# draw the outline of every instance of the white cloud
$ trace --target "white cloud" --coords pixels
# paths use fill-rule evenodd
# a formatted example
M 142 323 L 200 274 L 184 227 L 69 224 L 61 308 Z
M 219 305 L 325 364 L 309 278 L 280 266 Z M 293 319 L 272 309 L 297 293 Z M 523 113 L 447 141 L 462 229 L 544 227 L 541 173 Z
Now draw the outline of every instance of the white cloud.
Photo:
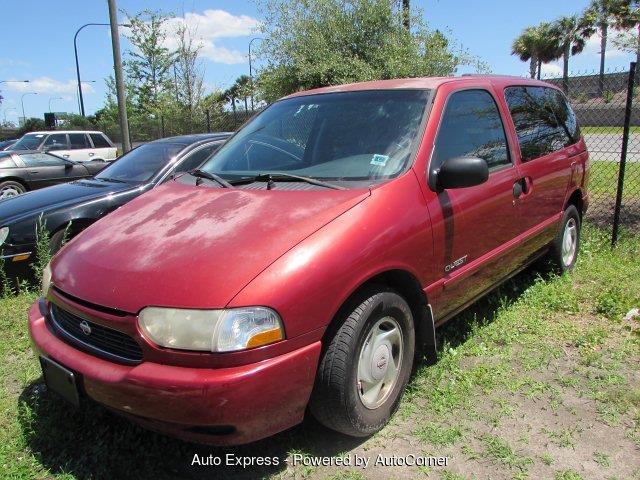
M 235 38 L 251 35 L 259 27 L 260 23 L 257 19 L 246 15 L 234 15 L 224 10 L 215 9 L 208 9 L 201 13 L 190 12 L 181 17 L 170 18 L 166 24 L 167 37 L 165 45 L 173 50 L 177 45 L 176 31 L 182 26 L 186 26 L 200 45 L 202 56 L 216 63 L 235 64 L 246 62 L 246 52 L 227 48 L 217 44 L 217 40 L 225 38 Z
M 606 58 L 625 57 L 628 53 L 616 47 L 615 40 L 623 37 L 629 33 L 629 31 L 613 29 L 609 29 L 607 37 Z M 582 54 L 587 55 L 599 56 L 601 48 L 600 44 L 601 42 L 601 36 L 599 32 L 596 32 L 588 39 Z M 631 33 L 637 35 L 634 29 Z
M 545 64 L 542 64 L 541 71 L 541 77 L 554 77 L 561 76 L 563 72 L 563 68 L 559 65 L 554 63 L 549 63 Z
M 76 80 L 71 79 L 65 82 L 64 82 L 44 76 L 35 79 L 31 79 L 29 83 L 7 83 L 2 85 L 8 90 L 19 92 L 28 92 L 33 91 L 41 93 L 75 94 L 77 87 Z M 83 83 L 83 93 L 91 93 L 95 91 L 91 84 Z

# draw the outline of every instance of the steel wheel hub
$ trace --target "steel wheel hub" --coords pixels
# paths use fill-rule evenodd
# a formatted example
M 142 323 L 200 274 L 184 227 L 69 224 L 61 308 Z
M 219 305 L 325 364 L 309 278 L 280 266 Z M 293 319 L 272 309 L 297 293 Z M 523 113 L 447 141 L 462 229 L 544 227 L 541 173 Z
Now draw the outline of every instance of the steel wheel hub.
M 360 399 L 365 407 L 371 409 L 377 408 L 388 399 L 396 384 L 399 376 L 402 363 L 403 345 L 401 329 L 397 321 L 391 317 L 384 317 L 376 322 L 368 333 L 359 355 L 357 377 L 357 388 Z
M 0 190 L 0 199 L 2 199 L 16 196 L 21 194 L 23 192 L 16 187 L 12 186 L 7 186 Z
M 570 218 L 567 222 L 563 234 L 561 253 L 563 263 L 565 267 L 570 266 L 574 259 L 577 247 L 578 231 L 576 222 L 574 218 Z

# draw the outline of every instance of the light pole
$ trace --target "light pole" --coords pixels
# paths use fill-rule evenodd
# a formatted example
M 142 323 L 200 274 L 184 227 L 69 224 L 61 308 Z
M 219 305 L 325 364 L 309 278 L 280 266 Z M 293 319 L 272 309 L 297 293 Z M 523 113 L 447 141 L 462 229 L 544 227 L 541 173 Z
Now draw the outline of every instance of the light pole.
M 79 89 L 76 90 L 76 95 L 77 105 L 79 110 L 79 114 L 83 113 L 82 112 L 80 106 L 80 100 L 79 93 Z M 84 80 L 80 83 L 86 84 L 91 83 L 95 83 L 98 81 L 96 80 Z
M 31 81 L 27 80 L 0 80 L 0 83 L 28 83 Z
M 77 85 L 79 97 L 80 105 L 80 114 L 85 117 L 85 114 L 81 82 L 79 66 L 78 54 L 77 47 L 77 37 L 81 30 L 89 26 L 110 26 L 110 23 L 88 23 L 81 26 L 76 32 L 74 36 L 74 48 L 76 68 L 77 80 Z M 125 24 L 120 26 L 130 26 Z
M 253 111 L 254 107 L 253 86 L 252 65 L 251 47 L 253 42 L 257 40 L 261 40 L 263 39 L 259 37 L 255 37 L 250 40 L 248 48 L 249 71 L 250 84 L 251 88 L 251 108 Z
M 63 100 L 63 97 L 57 96 L 59 97 L 50 97 L 49 100 L 49 110 L 50 114 L 52 112 L 51 103 L 54 100 L 60 99 Z
M 37 92 L 26 92 L 21 96 L 22 114 L 23 122 L 26 122 L 26 118 L 24 106 L 24 97 L 27 95 L 32 95 L 30 94 L 36 95 L 39 93 Z

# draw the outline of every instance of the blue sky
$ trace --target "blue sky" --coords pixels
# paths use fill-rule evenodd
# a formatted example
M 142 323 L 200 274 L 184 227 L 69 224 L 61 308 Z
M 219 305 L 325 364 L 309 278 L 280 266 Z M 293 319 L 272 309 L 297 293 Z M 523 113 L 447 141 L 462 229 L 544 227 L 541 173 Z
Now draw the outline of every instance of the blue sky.
M 28 0 L 12 1 L 4 0 L 2 7 L 3 26 L 0 30 L 0 79 L 30 79 L 31 84 L 1 84 L 0 89 L 5 99 L 0 108 L 0 118 L 16 121 L 21 112 L 21 97 L 24 92 L 37 91 L 39 95 L 27 95 L 24 99 L 26 116 L 42 116 L 51 101 L 52 110 L 77 112 L 73 35 L 78 27 L 88 22 L 108 22 L 107 2 L 91 0 Z M 560 16 L 580 12 L 589 0 L 497 0 L 480 2 L 476 0 L 412 0 L 412 5 L 421 9 L 430 27 L 446 30 L 459 44 L 486 62 L 494 73 L 525 75 L 529 67 L 510 54 L 511 43 L 524 27 Z M 172 11 L 198 25 L 197 30 L 205 43 L 204 54 L 205 82 L 208 90 L 227 87 L 237 76 L 248 72 L 246 53 L 249 40 L 255 36 L 251 31 L 260 17 L 255 4 L 245 0 L 118 0 L 119 7 L 131 13 L 150 8 Z M 97 81 L 84 87 L 86 109 L 89 114 L 102 106 L 105 96 L 104 78 L 112 72 L 112 55 L 108 27 L 85 28 L 79 35 L 79 52 L 82 80 Z M 598 67 L 599 38 L 595 36 L 589 41 L 585 52 L 571 59 L 571 70 L 592 71 Z M 633 56 L 612 49 L 608 54 L 607 67 L 620 68 L 627 66 Z M 559 64 L 546 66 L 545 71 L 552 73 L 559 71 Z M 122 44 L 123 52 L 128 45 L 125 39 Z

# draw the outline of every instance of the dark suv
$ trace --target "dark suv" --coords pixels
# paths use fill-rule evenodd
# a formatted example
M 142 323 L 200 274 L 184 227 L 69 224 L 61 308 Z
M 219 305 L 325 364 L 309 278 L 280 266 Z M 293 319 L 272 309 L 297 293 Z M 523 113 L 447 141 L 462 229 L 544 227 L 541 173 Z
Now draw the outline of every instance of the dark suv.
M 297 424 L 308 411 L 326 426 L 350 435 L 366 436 L 382 428 L 398 405 L 420 346 L 435 356 L 435 328 L 506 279 L 545 254 L 561 271 L 572 269 L 578 252 L 581 218 L 587 206 L 587 151 L 571 108 L 560 89 L 539 81 L 493 76 L 378 81 L 301 92 L 272 104 L 248 123 L 199 168 L 142 195 L 86 229 L 55 256 L 43 277 L 44 296 L 29 311 L 29 330 L 50 389 L 79 404 L 85 395 L 151 428 L 187 438 L 223 444 L 251 442 Z

